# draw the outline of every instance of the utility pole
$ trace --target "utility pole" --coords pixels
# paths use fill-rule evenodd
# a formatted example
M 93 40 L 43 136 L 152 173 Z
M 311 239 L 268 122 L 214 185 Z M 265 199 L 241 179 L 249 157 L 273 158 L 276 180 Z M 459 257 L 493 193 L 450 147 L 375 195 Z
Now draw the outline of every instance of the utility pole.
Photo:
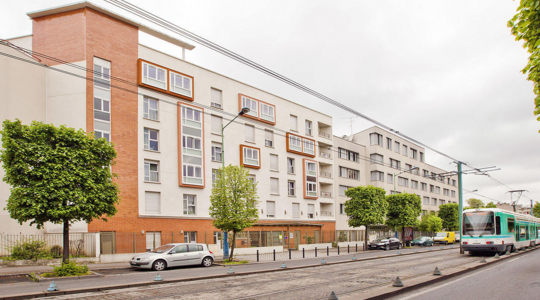
M 459 210 L 459 221 L 460 241 L 460 254 L 464 254 L 464 253 L 461 240 L 462 240 L 461 236 L 463 235 L 462 221 L 463 215 L 463 194 L 462 173 L 462 163 L 460 160 L 458 163 L 457 161 L 458 175 L 458 185 L 459 203 L 459 207 L 458 212 Z

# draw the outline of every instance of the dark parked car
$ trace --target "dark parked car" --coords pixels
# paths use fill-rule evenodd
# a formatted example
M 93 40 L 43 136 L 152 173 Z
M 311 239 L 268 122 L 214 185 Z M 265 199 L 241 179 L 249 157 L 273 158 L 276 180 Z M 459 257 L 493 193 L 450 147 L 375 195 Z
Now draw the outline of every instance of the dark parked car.
M 423 246 L 433 246 L 433 239 L 430 237 L 425 236 L 421 236 L 411 242 L 411 246 L 416 246 L 414 245 Z
M 401 249 L 402 247 L 402 243 L 399 239 L 395 238 L 389 238 L 383 238 L 377 239 L 373 241 L 369 244 L 369 249 L 381 249 L 386 251 L 394 248 L 397 249 Z

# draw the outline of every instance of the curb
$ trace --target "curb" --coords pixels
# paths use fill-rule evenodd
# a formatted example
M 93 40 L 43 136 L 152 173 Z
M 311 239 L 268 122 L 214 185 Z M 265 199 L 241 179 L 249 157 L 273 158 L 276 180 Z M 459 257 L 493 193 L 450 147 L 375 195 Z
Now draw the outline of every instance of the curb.
M 432 279 L 413 285 L 400 288 L 394 291 L 388 292 L 375 296 L 363 299 L 368 300 L 382 300 L 397 296 L 401 294 L 409 292 L 428 286 L 451 279 L 467 273 L 471 272 L 505 261 L 514 257 L 522 255 L 540 249 L 538 248 L 529 249 L 515 253 L 517 254 L 502 257 L 499 259 L 495 260 L 469 268 L 447 275 L 437 276 Z
M 349 263 L 353 263 L 371 260 L 381 259 L 400 256 L 405 256 L 439 251 L 456 250 L 453 248 L 446 248 L 444 249 L 440 249 L 428 251 L 406 253 L 402 254 L 396 254 L 366 258 L 359 258 L 356 260 L 352 260 L 333 262 L 328 262 L 325 264 L 314 264 L 301 266 L 263 270 L 255 271 L 242 272 L 231 274 L 221 274 L 188 278 L 144 282 L 129 284 L 114 285 L 98 287 L 61 290 L 54 292 L 45 292 L 47 291 L 5 296 L 1 299 L 22 299 L 48 297 L 59 295 L 64 295 L 85 293 L 127 288 L 147 286 L 171 283 L 195 281 L 213 279 L 261 274 L 291 270 L 310 268 Z

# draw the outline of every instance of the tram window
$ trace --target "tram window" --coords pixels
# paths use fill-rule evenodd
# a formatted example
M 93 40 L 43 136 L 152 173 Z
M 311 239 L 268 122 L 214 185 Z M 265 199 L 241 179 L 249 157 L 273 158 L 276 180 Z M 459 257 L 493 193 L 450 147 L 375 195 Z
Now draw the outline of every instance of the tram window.
M 496 219 L 496 235 L 500 235 L 501 233 L 501 221 L 500 216 L 496 216 L 495 221 Z
M 510 233 L 514 233 L 515 232 L 514 223 L 515 222 L 513 218 L 508 218 L 507 221 L 508 232 Z
M 521 240 L 525 240 L 527 239 L 526 234 L 527 236 L 526 231 L 526 227 L 524 226 L 519 226 L 519 239 Z

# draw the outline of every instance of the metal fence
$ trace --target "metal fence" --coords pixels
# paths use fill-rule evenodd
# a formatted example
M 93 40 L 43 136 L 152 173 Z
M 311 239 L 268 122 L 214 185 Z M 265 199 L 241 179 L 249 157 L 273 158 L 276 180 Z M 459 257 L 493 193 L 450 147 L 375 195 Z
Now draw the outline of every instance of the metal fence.
M 39 241 L 44 243 L 43 250 L 51 254 L 53 258 L 61 257 L 63 252 L 63 234 L 59 233 L 60 234 L 37 234 L 33 235 L 29 234 L 0 234 L 0 256 L 10 256 L 14 248 L 35 241 Z M 96 257 L 96 233 L 72 233 L 70 236 L 70 255 L 73 257 Z

